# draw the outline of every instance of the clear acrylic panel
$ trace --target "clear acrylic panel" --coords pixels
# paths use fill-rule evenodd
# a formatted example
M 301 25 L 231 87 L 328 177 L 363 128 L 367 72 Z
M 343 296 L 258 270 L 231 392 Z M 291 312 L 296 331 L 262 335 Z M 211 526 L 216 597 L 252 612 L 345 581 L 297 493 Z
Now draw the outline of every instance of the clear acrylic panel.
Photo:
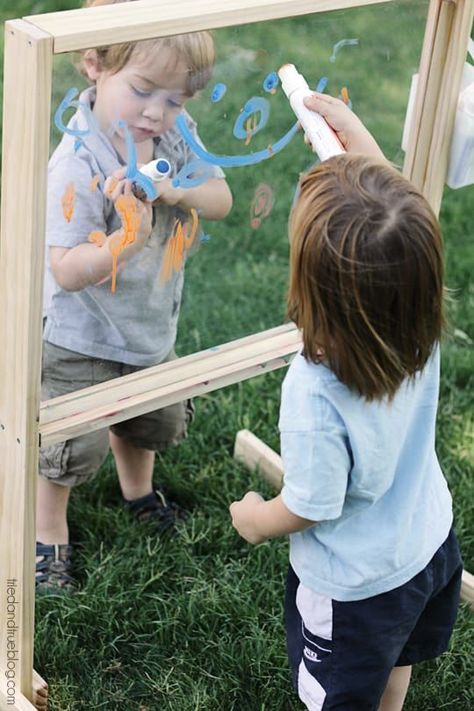
M 418 69 L 428 3 L 397 0 L 389 3 L 231 27 L 213 31 L 217 60 L 208 85 L 186 103 L 186 109 L 195 121 L 202 144 L 200 164 L 186 165 L 172 175 L 183 187 L 205 178 L 210 164 L 220 164 L 233 194 L 233 208 L 224 220 L 206 220 L 198 213 L 182 214 L 160 238 L 175 250 L 161 255 L 166 263 L 159 275 L 162 285 L 186 269 L 175 349 L 179 356 L 209 348 L 284 323 L 288 265 L 287 223 L 300 175 L 318 159 L 304 143 L 301 130 L 296 130 L 296 118 L 275 75 L 282 63 L 294 63 L 311 86 L 347 100 L 379 142 L 388 159 L 401 166 L 404 158 L 401 142 L 411 77 Z M 114 304 L 123 303 L 124 319 L 136 319 L 135 334 L 144 334 L 126 347 L 140 354 L 152 326 L 147 316 L 147 301 L 134 302 L 126 267 L 116 275 Z M 86 85 L 73 66 L 70 56 L 55 57 L 52 117 L 71 86 L 82 90 Z M 52 121 L 52 149 L 63 137 Z M 141 367 L 157 363 L 150 352 L 142 357 Z M 110 279 L 92 289 L 110 291 L 113 283 Z M 53 199 L 67 202 L 66 186 Z M 63 113 L 64 123 L 73 115 L 70 109 Z M 119 360 L 115 349 L 111 360 Z M 159 291 L 151 297 L 159 300 Z M 100 314 L 106 323 L 107 314 Z

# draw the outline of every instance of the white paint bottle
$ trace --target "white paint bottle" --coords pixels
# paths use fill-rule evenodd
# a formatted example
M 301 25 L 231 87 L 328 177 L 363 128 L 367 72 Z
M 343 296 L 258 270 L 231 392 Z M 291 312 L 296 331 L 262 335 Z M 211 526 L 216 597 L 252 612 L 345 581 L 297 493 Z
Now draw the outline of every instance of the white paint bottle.
M 282 88 L 289 100 L 290 104 L 315 152 L 317 153 L 321 162 L 335 155 L 346 153 L 335 132 L 321 115 L 307 108 L 303 103 L 303 99 L 313 94 L 303 76 L 298 72 L 293 64 L 285 64 L 279 69 L 278 74 L 282 83 Z

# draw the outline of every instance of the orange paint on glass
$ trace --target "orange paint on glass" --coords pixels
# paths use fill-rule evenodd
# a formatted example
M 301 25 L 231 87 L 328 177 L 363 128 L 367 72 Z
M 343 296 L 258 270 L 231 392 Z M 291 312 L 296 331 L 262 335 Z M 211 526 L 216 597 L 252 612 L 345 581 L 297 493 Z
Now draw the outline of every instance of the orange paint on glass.
M 88 237 L 88 241 L 92 243 L 98 245 L 96 246 L 101 247 L 105 244 L 106 240 L 106 235 L 104 232 L 100 231 L 94 231 L 90 233 Z
M 245 146 L 249 145 L 251 140 L 253 136 L 253 131 L 255 131 L 257 124 L 257 118 L 255 114 L 254 114 L 248 118 L 245 124 L 245 128 L 247 133 L 247 136 L 245 142 Z
M 94 192 L 97 188 L 98 185 L 100 181 L 100 175 L 98 174 L 91 179 L 89 187 L 91 192 Z
M 169 280 L 174 272 L 178 272 L 182 269 L 185 257 L 186 251 L 190 249 L 194 242 L 198 231 L 199 218 L 195 209 L 190 210 L 192 221 L 190 226 L 188 222 L 183 226 L 181 222 L 177 220 L 174 224 L 172 234 L 168 241 L 160 274 L 160 281 L 163 283 Z
M 99 247 L 103 247 L 107 242 L 112 258 L 112 279 L 111 290 L 114 294 L 116 290 L 117 264 L 119 255 L 126 247 L 136 241 L 137 232 L 140 226 L 141 218 L 137 208 L 138 204 L 137 200 L 131 195 L 120 195 L 115 204 L 115 208 L 119 215 L 122 222 L 122 229 L 108 239 L 104 233 L 100 231 L 91 232 L 88 237 L 89 241 L 95 244 Z
M 64 217 L 68 223 L 71 222 L 73 216 L 75 204 L 75 187 L 73 182 L 67 184 L 65 190 L 61 199 L 62 208 Z

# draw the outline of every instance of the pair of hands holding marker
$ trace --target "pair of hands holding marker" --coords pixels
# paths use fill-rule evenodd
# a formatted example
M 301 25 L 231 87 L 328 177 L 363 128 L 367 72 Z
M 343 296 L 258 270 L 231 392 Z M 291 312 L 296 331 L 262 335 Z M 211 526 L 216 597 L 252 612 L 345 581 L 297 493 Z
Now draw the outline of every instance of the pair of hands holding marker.
M 285 505 L 280 495 L 266 502 L 258 492 L 250 491 L 240 500 L 232 503 L 229 508 L 232 519 L 232 524 L 242 538 L 252 544 L 259 544 L 269 538 L 283 536 L 313 526 L 316 522 L 296 516 Z M 325 94 L 315 93 L 303 100 L 308 109 L 318 112 L 335 132 L 346 152 L 358 153 L 384 160 L 384 155 L 375 140 L 357 116 L 340 100 Z

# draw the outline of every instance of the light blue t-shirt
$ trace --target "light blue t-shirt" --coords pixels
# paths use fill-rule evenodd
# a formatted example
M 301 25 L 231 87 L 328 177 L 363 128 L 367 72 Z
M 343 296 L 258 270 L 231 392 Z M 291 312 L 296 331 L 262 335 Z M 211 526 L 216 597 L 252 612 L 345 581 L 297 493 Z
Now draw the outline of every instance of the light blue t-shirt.
M 452 500 L 435 452 L 435 426 L 439 386 L 439 352 L 437 348 L 422 372 L 412 381 L 402 384 L 392 402 L 384 401 L 369 402 L 351 392 L 325 365 L 307 362 L 300 352 L 294 359 L 283 383 L 279 425 L 284 473 L 283 500 L 288 509 L 297 515 L 320 523 L 290 536 L 290 562 L 300 580 L 306 587 L 340 601 L 364 599 L 393 589 L 408 581 L 424 568 L 448 535 L 452 522 Z

